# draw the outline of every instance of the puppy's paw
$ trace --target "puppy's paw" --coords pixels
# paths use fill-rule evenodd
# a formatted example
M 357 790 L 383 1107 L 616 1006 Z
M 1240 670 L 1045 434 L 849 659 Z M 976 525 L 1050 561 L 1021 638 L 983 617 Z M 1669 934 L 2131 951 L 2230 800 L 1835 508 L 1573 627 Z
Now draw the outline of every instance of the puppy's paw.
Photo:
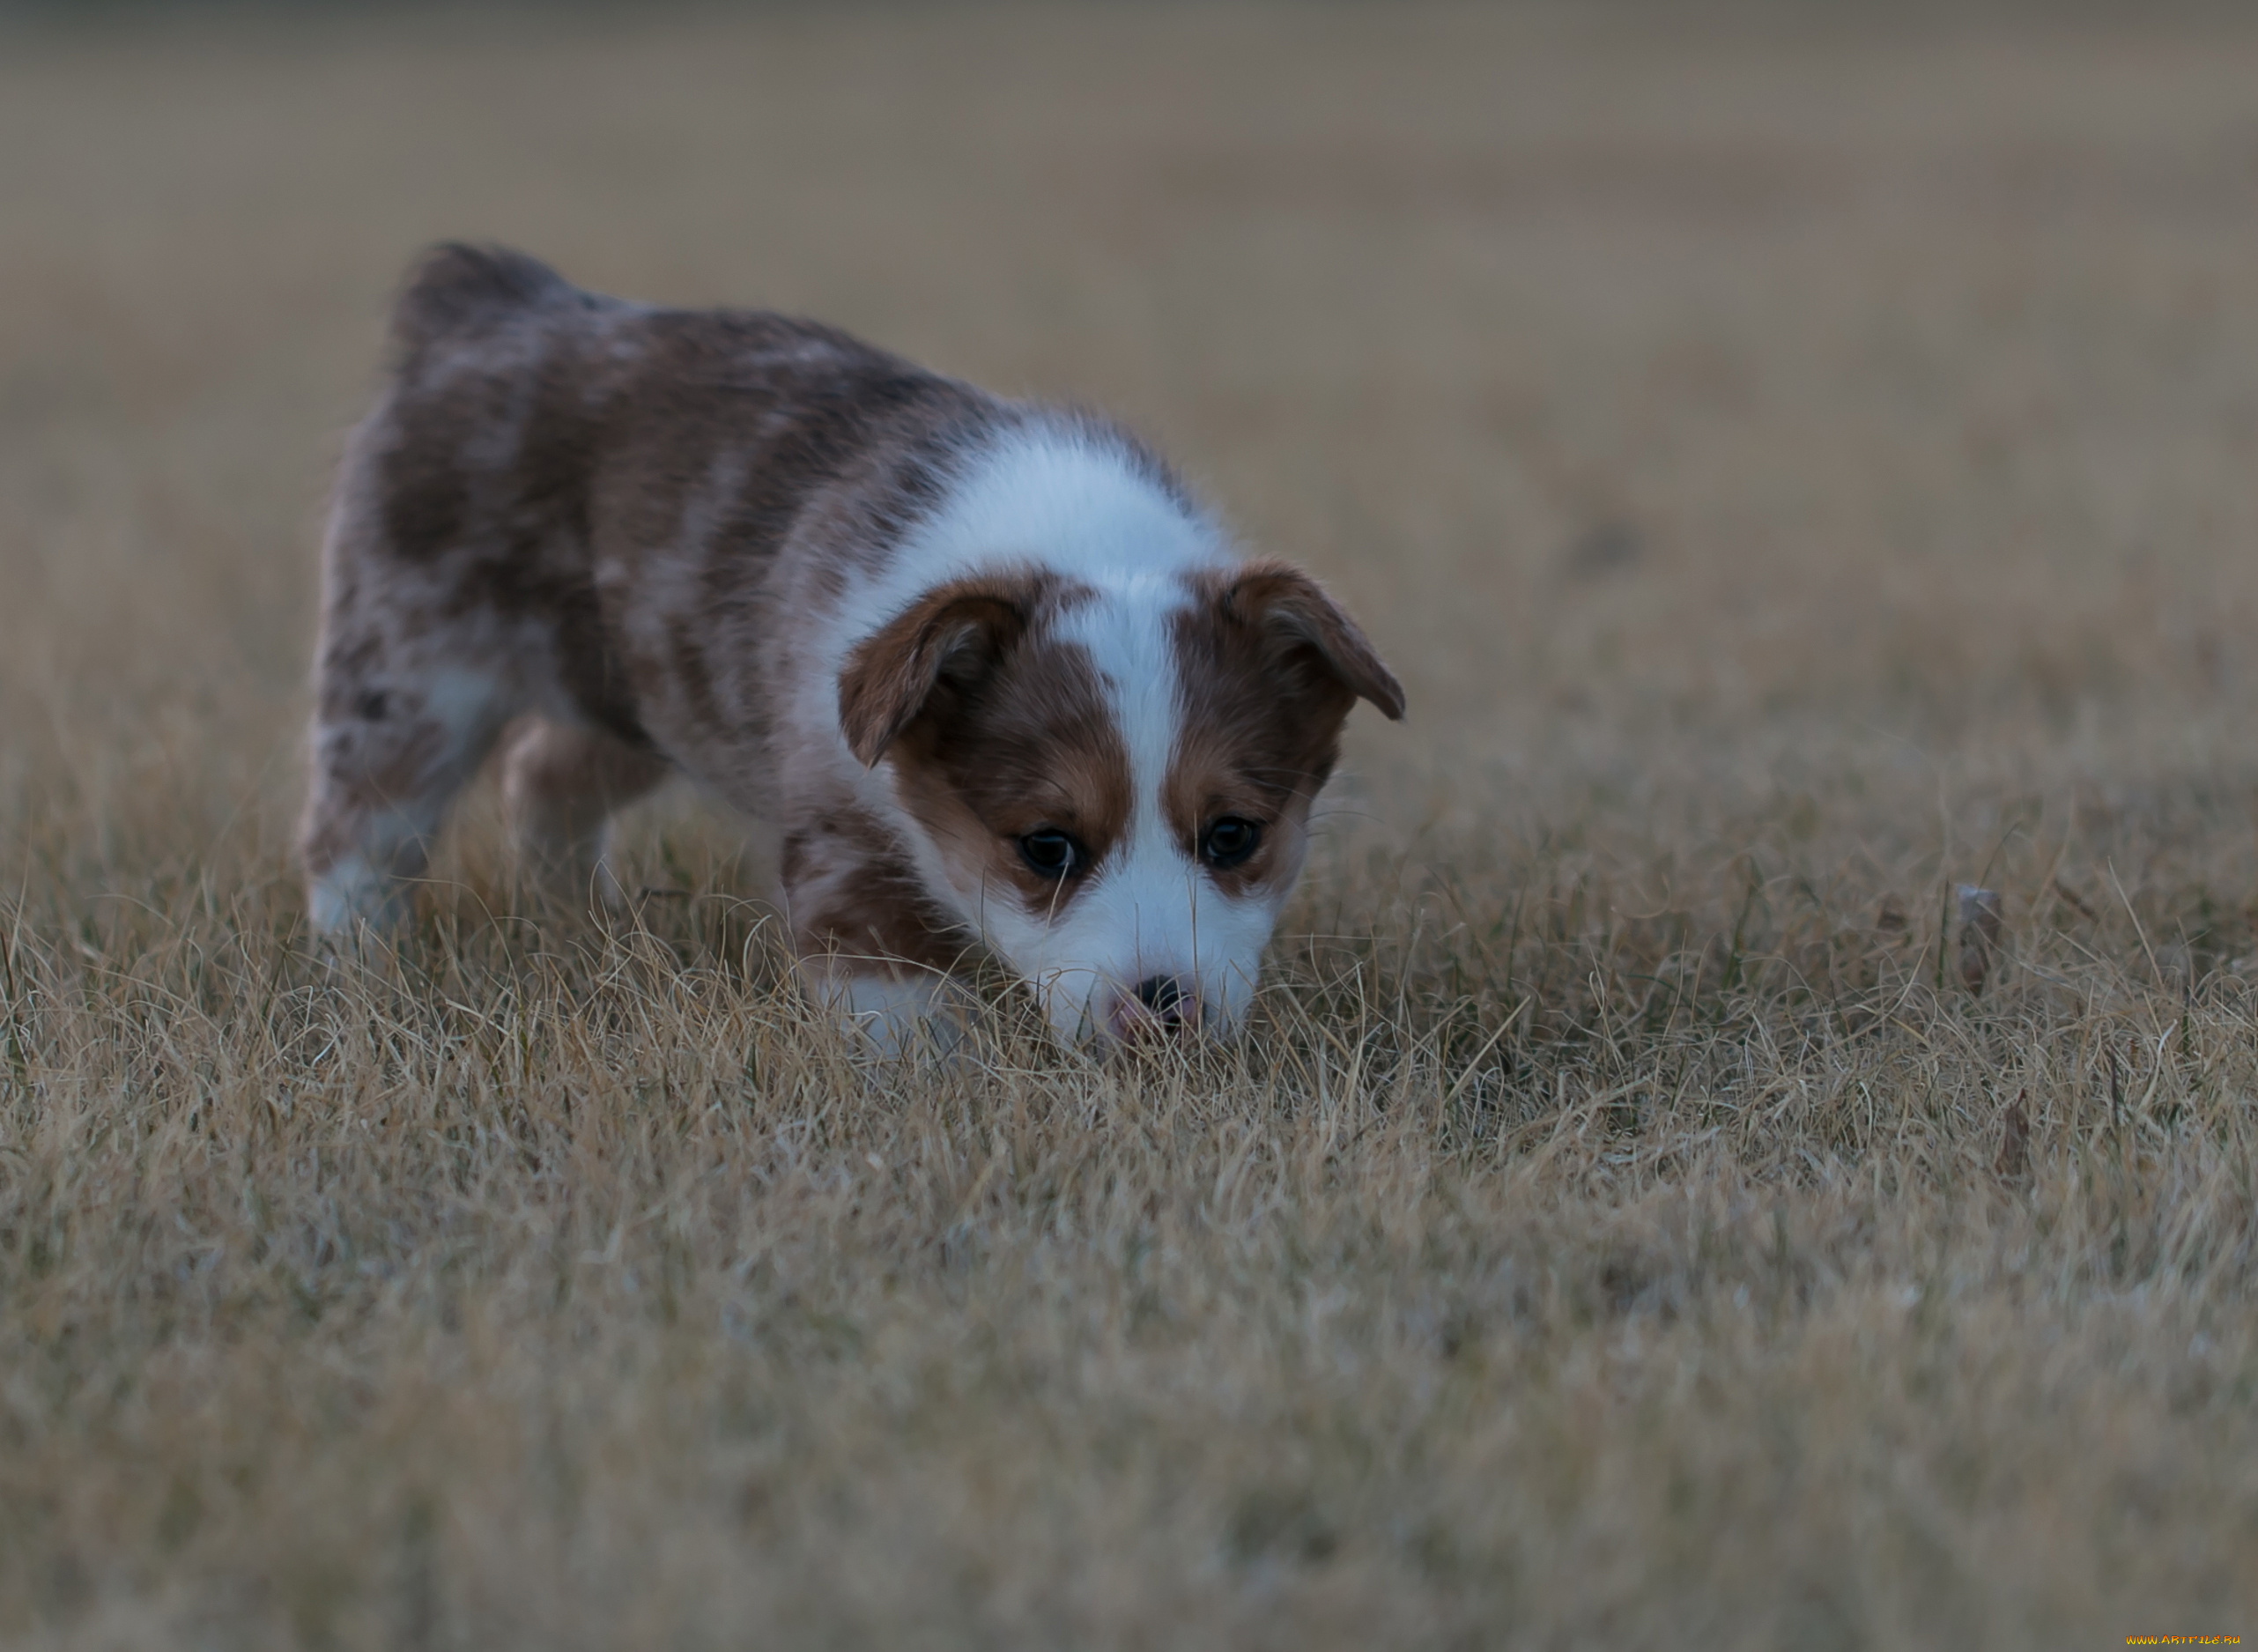
M 892 1061 L 924 1054 L 950 1056 L 966 1035 L 969 1004 L 945 976 L 931 972 L 897 975 L 825 970 L 816 978 L 815 996 L 834 1014 L 851 1044 L 860 1051 Z
M 381 938 L 396 934 L 406 925 L 411 908 L 411 891 L 403 880 L 360 855 L 344 856 L 312 877 L 308 883 L 308 919 L 312 930 L 329 946 L 355 947 L 366 945 L 372 937 Z

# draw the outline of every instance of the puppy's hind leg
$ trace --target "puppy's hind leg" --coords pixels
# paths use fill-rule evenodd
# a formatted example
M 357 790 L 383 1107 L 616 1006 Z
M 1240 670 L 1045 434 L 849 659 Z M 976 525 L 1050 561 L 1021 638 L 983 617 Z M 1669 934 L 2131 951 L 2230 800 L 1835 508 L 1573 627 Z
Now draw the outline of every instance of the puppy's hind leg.
M 395 926 L 406 915 L 406 881 L 420 874 L 448 806 L 484 759 L 508 707 L 503 688 L 492 676 L 464 666 L 352 659 L 325 645 L 319 671 L 311 789 L 301 828 L 301 850 L 308 880 L 310 920 L 316 931 L 334 937 L 364 924 L 381 929 Z
M 522 720 L 505 739 L 502 775 L 504 803 L 518 845 L 543 882 L 558 893 L 624 909 L 627 896 L 610 862 L 610 820 L 615 811 L 649 792 L 667 777 L 670 766 L 657 754 L 600 731 L 535 717 Z

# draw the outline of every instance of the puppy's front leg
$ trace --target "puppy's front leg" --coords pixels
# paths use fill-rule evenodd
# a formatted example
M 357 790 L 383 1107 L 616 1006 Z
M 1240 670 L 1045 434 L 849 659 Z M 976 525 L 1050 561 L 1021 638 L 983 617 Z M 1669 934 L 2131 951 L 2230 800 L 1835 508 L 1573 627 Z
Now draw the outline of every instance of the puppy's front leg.
M 949 977 L 972 942 L 934 906 L 915 870 L 881 827 L 855 812 L 840 809 L 787 831 L 781 850 L 782 897 L 804 980 L 815 998 L 883 1055 L 901 1055 L 922 1033 L 945 1047 L 962 1031 L 954 1012 Z
M 961 1020 L 951 1004 L 946 977 L 931 973 L 911 973 L 895 976 L 875 972 L 872 959 L 842 959 L 833 952 L 803 957 L 802 968 L 818 1001 L 834 1014 L 842 1028 L 877 1053 L 890 1059 L 908 1052 L 921 1038 L 929 1040 L 937 1049 L 944 1051 L 953 1047 L 963 1031 Z

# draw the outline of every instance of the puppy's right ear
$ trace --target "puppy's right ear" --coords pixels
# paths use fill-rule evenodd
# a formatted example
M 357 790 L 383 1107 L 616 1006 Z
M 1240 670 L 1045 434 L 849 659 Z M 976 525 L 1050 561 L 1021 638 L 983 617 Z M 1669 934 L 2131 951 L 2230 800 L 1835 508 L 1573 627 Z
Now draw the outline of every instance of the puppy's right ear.
M 851 752 L 866 768 L 875 765 L 899 737 L 943 693 L 969 689 L 988 675 L 1027 630 L 1035 592 L 1032 583 L 974 579 L 937 587 L 853 649 L 839 678 L 839 712 L 841 728 Z

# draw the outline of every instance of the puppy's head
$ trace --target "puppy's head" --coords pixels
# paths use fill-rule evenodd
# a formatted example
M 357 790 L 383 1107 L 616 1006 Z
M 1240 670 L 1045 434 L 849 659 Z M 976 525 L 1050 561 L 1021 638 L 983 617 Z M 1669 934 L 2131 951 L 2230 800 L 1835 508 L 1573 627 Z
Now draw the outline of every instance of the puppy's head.
M 922 836 L 918 858 L 983 941 L 1029 981 L 1058 1031 L 1127 1041 L 1236 1026 L 1252 999 L 1262 952 L 1304 859 L 1309 808 L 1332 771 L 1345 717 L 1359 697 L 1400 719 L 1403 691 L 1355 624 L 1307 574 L 1263 561 L 1082 584 L 1039 569 L 970 578 L 930 590 L 850 654 L 839 683 L 842 732 L 858 761 L 891 767 L 897 795 Z

